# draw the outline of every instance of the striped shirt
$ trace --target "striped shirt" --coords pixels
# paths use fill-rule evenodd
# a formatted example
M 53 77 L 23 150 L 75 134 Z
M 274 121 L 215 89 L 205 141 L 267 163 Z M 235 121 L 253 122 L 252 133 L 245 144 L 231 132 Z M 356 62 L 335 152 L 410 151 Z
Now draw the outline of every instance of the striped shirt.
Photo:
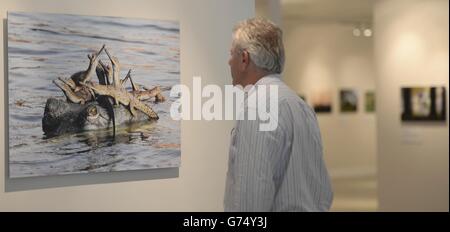
M 321 137 L 316 117 L 312 109 L 282 82 L 279 75 L 270 75 L 260 79 L 254 86 L 265 85 L 268 90 L 270 85 L 278 85 L 278 127 L 272 131 L 259 131 L 261 120 L 237 120 L 231 134 L 227 177 L 225 189 L 224 206 L 225 211 L 328 211 L 331 206 L 333 194 L 329 177 L 323 158 Z M 249 110 L 247 104 L 244 104 L 245 110 Z

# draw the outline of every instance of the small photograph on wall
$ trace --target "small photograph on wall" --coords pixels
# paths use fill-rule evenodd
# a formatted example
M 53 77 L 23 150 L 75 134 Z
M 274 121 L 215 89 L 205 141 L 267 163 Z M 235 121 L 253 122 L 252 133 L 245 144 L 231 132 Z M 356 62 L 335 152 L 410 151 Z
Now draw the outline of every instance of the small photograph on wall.
M 350 89 L 344 89 L 340 91 L 340 108 L 341 112 L 355 112 L 357 111 L 358 99 L 357 95 L 355 91 Z
M 316 113 L 331 113 L 332 109 L 332 102 L 331 91 L 315 91 L 317 92 L 313 92 L 311 99 L 311 104 L 313 108 Z
M 7 21 L 8 86 L 9 158 L 9 174 L 10 178 L 135 170 L 180 167 L 180 121 L 173 120 L 170 116 L 170 105 L 178 99 L 170 96 L 171 87 L 180 83 L 180 74 L 179 23 L 174 21 L 110 17 L 19 12 L 8 12 Z
M 402 121 L 446 121 L 446 91 L 445 87 L 406 87 L 401 89 L 402 101 L 402 113 L 401 117 Z
M 365 94 L 365 108 L 366 112 L 371 113 L 375 112 L 375 92 L 373 91 L 367 91 Z

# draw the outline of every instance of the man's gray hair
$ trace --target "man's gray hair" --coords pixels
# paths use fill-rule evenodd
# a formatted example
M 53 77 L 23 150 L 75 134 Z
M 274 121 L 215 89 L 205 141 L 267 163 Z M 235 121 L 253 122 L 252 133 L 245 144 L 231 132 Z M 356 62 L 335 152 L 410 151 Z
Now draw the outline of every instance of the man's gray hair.
M 285 55 L 282 37 L 282 30 L 273 23 L 268 20 L 260 18 L 252 18 L 240 22 L 233 28 L 233 46 L 238 49 L 248 51 L 251 59 L 257 67 L 273 73 L 281 73 L 283 69 L 285 59 Z

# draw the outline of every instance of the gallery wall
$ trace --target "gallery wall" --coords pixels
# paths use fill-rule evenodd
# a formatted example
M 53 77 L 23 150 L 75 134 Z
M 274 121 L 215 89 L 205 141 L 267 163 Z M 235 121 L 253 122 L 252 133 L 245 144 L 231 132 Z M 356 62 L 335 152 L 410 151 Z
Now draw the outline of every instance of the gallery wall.
M 373 37 L 354 37 L 352 33 L 353 25 L 348 23 L 304 20 L 293 18 L 285 18 L 283 22 L 286 52 L 286 63 L 283 77 L 286 83 L 298 93 L 306 97 L 307 102 L 311 104 L 316 92 L 330 91 L 332 99 L 332 112 L 317 114 L 322 135 L 325 160 L 330 173 L 333 178 L 366 176 L 375 176 L 376 164 L 376 118 L 375 113 L 366 113 L 364 107 L 364 93 L 369 90 L 375 90 L 373 55 Z M 344 89 L 354 89 L 358 96 L 358 107 L 357 112 L 341 113 L 339 106 L 339 90 Z
M 276 24 L 280 26 L 282 25 L 282 9 L 281 0 L 255 0 L 255 16 L 257 17 L 261 17 L 266 18 L 270 20 Z
M 377 90 L 377 117 L 379 206 L 381 211 L 449 211 L 449 132 L 448 120 L 449 60 L 449 2 L 445 0 L 388 0 L 375 2 L 375 51 L 377 70 L 376 86 Z M 447 122 L 402 122 L 400 118 L 401 112 L 401 87 L 420 87 L 438 86 L 445 87 L 447 92 Z
M 233 125 L 231 121 L 182 121 L 181 126 L 181 168 L 90 174 L 78 174 L 62 176 L 39 177 L 15 179 L 8 179 L 6 165 L 8 140 L 5 135 L 7 115 L 5 113 L 8 101 L 0 101 L 0 127 L 2 138 L 0 142 L 2 157 L 0 161 L 0 211 L 175 211 L 222 211 L 224 186 L 228 155 L 229 133 Z M 1 34 L 2 41 L 0 63 L 0 71 L 3 77 L 1 84 L 1 94 L 5 97 L 7 79 L 6 56 L 6 41 L 5 27 L 7 11 L 18 11 L 110 16 L 156 19 L 180 20 L 180 57 L 181 83 L 192 87 L 192 76 L 201 76 L 204 84 L 230 84 L 231 80 L 227 63 L 232 26 L 238 21 L 254 15 L 254 2 L 237 0 L 223 1 L 195 0 L 191 1 L 173 0 L 131 0 L 126 2 L 118 0 L 79 1 L 65 0 L 45 0 L 37 2 L 30 0 L 6 0 L 0 2 L 0 14 L 3 20 Z

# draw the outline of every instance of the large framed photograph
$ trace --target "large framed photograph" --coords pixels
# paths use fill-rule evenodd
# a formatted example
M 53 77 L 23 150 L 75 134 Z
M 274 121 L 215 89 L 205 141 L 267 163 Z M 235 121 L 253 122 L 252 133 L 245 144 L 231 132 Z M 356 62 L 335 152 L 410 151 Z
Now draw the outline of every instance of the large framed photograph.
M 405 87 L 401 89 L 402 108 L 401 121 L 446 121 L 446 91 L 445 87 Z
M 8 74 L 9 178 L 86 173 L 136 170 L 175 167 L 180 166 L 180 122 L 172 120 L 170 116 L 170 104 L 177 100 L 169 96 L 170 89 L 180 82 L 179 22 L 175 21 L 76 15 L 17 12 L 8 12 L 7 20 Z

